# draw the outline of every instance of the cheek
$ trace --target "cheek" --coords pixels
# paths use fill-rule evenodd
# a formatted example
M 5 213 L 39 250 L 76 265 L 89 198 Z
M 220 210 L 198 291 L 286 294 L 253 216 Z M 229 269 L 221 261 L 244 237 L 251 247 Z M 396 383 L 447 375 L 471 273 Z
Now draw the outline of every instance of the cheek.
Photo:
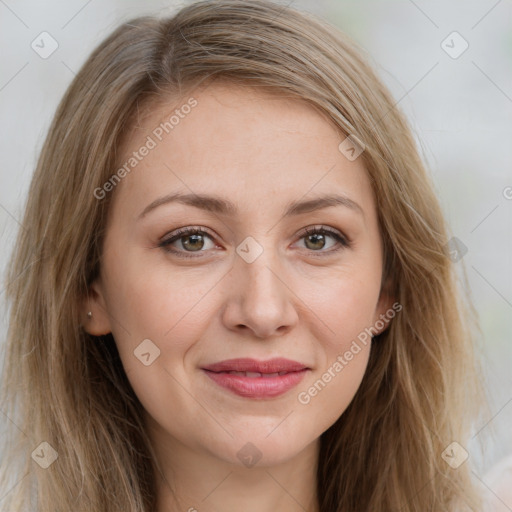
M 323 330 L 317 332 L 317 338 L 324 341 L 326 354 L 332 358 L 334 354 L 348 350 L 350 343 L 375 322 L 376 309 L 380 292 L 380 274 L 368 267 L 360 269 L 351 266 L 325 276 L 324 280 L 316 281 L 317 286 L 312 290 L 311 285 L 306 286 L 302 285 L 300 294 L 316 317 L 315 325 Z M 330 361 L 324 361 L 325 365 Z M 309 313 L 310 318 L 314 317 Z
M 325 320 L 326 327 L 319 321 L 315 321 L 317 343 L 321 346 L 318 363 L 314 371 L 298 390 L 297 396 L 298 410 L 304 418 L 316 417 L 315 432 L 318 436 L 331 426 L 344 412 L 357 393 L 367 368 L 371 345 L 371 328 L 374 321 L 375 309 L 379 293 L 379 286 L 370 280 L 357 279 L 351 274 L 333 280 L 324 293 L 312 298 L 311 308 L 320 319 Z
M 186 425 L 192 416 L 201 414 L 201 409 L 186 390 L 190 389 L 190 373 L 194 369 L 186 365 L 188 352 L 204 337 L 203 332 L 209 324 L 208 319 L 213 309 L 209 293 L 220 277 L 213 273 L 208 276 L 203 273 L 170 269 L 170 266 L 148 265 L 128 261 L 111 268 L 108 303 L 109 310 L 116 319 L 112 324 L 112 331 L 126 374 L 135 393 L 150 415 L 161 420 L 178 433 L 181 429 L 186 430 Z M 183 426 L 176 417 L 180 410 L 183 414 Z
M 212 273 L 199 272 L 191 268 L 186 269 L 174 267 L 154 257 L 153 252 L 149 256 L 135 252 L 129 257 L 115 261 L 105 261 L 111 270 L 107 276 L 108 306 L 113 320 L 112 327 L 115 339 L 123 341 L 129 339 L 131 343 L 147 338 L 163 344 L 169 337 L 181 340 L 181 336 L 176 336 L 177 331 L 184 330 L 192 335 L 194 327 L 200 325 L 196 318 L 202 301 L 214 285 L 218 277 Z
M 341 416 L 355 396 L 359 388 L 366 370 L 370 351 L 370 340 L 366 344 L 362 343 L 353 344 L 346 350 L 333 354 L 327 366 L 320 369 L 315 374 L 299 391 L 297 396 L 298 410 L 304 418 L 313 417 L 317 419 L 315 427 L 318 436 L 332 425 Z
M 300 408 L 304 409 L 304 414 L 316 417 L 324 430 L 332 425 L 346 409 L 356 394 L 366 371 L 370 352 L 372 331 L 369 329 L 374 326 L 376 307 L 380 291 L 380 277 L 378 264 L 374 271 L 368 265 L 364 271 L 353 266 L 331 276 L 327 285 L 313 293 L 309 289 L 307 304 L 318 318 L 312 322 L 316 328 L 315 337 L 322 346 L 320 359 L 314 373 L 310 377 L 300 388 L 297 398 Z

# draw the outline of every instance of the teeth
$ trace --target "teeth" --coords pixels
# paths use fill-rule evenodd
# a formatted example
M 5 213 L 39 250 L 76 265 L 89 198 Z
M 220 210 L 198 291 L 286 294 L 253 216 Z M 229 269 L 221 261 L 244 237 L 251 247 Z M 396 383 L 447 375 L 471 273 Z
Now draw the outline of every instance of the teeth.
M 261 377 L 268 378 L 273 378 L 279 376 L 284 375 L 289 372 L 284 371 L 273 373 L 263 374 L 259 372 L 246 372 L 232 371 L 228 371 L 230 372 L 225 372 L 234 375 L 242 376 L 252 378 L 257 378 Z

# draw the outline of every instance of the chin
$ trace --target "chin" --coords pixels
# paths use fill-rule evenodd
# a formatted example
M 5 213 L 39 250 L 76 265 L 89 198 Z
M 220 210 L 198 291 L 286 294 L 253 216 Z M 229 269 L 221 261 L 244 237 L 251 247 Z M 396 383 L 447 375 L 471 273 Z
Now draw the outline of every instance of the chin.
M 262 435 L 262 430 L 257 431 L 255 429 L 250 432 L 247 431 L 228 439 L 214 450 L 209 446 L 208 448 L 214 456 L 241 468 L 266 467 L 271 467 L 286 463 L 291 460 L 303 451 L 313 441 L 302 439 L 295 439 L 287 435 L 278 435 L 275 430 L 270 435 L 266 434 Z

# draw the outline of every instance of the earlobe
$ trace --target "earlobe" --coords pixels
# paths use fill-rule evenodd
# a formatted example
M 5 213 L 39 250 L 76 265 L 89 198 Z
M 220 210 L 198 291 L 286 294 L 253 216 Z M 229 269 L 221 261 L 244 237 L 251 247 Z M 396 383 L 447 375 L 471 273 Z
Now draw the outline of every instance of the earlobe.
M 102 291 L 101 286 L 98 282 L 95 282 L 90 286 L 88 295 L 84 300 L 82 306 L 82 319 L 81 324 L 86 332 L 92 335 L 97 336 L 105 335 L 111 333 L 110 321 Z

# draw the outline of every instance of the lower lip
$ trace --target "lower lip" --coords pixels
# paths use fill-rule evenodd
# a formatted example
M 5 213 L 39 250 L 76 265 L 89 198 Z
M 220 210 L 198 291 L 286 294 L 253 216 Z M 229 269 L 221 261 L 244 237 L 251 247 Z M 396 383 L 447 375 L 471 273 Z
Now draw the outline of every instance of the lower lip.
M 248 377 L 226 373 L 218 373 L 206 370 L 203 370 L 214 382 L 240 396 L 248 398 L 269 398 L 279 396 L 285 393 L 294 387 L 304 378 L 305 374 L 308 370 L 303 370 L 273 377 Z

